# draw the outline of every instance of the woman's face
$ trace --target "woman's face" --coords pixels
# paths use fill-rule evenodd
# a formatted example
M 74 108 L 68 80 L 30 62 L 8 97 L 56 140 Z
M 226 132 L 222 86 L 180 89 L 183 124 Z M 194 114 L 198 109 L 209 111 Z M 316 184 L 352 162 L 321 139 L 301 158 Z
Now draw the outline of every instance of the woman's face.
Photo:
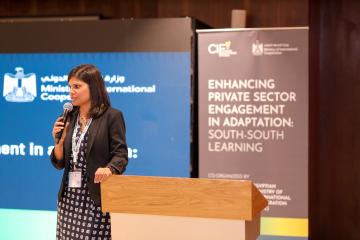
M 72 102 L 73 105 L 76 106 L 81 106 L 89 104 L 91 102 L 89 85 L 83 81 L 80 80 L 74 77 L 70 79 L 68 83 L 70 88 L 70 95 Z

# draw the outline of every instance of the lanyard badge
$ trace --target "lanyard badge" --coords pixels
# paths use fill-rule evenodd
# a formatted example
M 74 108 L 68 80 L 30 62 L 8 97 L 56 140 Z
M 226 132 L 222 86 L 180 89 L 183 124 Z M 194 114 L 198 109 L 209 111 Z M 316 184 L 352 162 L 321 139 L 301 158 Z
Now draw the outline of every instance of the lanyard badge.
M 81 187 L 81 169 L 77 169 L 76 166 L 78 158 L 81 143 L 86 133 L 87 132 L 92 121 L 92 118 L 89 119 L 85 127 L 78 140 L 76 142 L 76 138 L 77 132 L 80 126 L 79 123 L 79 115 L 76 122 L 76 124 L 72 137 L 72 150 L 73 164 L 74 168 L 73 170 L 69 172 L 69 187 L 72 188 L 77 188 Z
M 81 186 L 81 170 L 76 170 L 78 169 L 71 171 L 69 173 L 69 182 L 68 186 L 71 188 L 80 188 Z

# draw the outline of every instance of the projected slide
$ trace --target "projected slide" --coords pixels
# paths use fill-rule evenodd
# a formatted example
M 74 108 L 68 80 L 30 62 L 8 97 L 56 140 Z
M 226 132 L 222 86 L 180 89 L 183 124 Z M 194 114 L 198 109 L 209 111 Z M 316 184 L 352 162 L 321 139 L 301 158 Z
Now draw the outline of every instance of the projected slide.
M 129 163 L 126 174 L 131 175 L 143 175 L 189 177 L 190 167 L 190 52 L 131 52 L 127 53 L 109 52 L 101 53 L 42 53 L 0 54 L 0 76 L 2 80 L 0 86 L 0 187 L 2 192 L 0 200 L 0 239 L 55 239 L 55 222 L 57 194 L 62 172 L 53 168 L 49 160 L 49 154 L 53 146 L 51 132 L 54 121 L 61 112 L 64 103 L 70 101 L 68 93 L 67 76 L 70 69 L 79 64 L 90 63 L 99 67 L 105 80 L 112 106 L 121 110 L 125 116 L 129 154 Z M 41 231 L 41 235 L 33 236 L 28 233 Z

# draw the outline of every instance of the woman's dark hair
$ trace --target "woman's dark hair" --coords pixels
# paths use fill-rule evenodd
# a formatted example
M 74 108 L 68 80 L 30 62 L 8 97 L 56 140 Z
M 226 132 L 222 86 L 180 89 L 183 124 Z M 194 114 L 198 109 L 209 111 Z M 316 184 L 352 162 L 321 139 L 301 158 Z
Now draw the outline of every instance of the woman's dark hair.
M 82 64 L 72 69 L 68 75 L 68 81 L 74 77 L 88 84 L 89 85 L 91 102 L 91 107 L 89 113 L 90 117 L 95 118 L 99 116 L 104 112 L 111 106 L 108 94 L 106 90 L 104 81 L 100 72 L 96 66 L 89 64 Z

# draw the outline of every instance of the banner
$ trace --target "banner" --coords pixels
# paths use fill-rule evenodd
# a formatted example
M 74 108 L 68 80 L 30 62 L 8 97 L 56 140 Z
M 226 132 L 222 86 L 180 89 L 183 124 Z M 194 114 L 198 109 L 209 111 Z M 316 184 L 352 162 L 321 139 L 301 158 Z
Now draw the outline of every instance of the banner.
M 308 28 L 278 28 L 274 29 L 213 30 L 198 31 L 199 83 L 199 171 L 200 177 L 251 180 L 268 200 L 269 206 L 263 211 L 261 223 L 261 239 L 307 239 L 308 235 Z

